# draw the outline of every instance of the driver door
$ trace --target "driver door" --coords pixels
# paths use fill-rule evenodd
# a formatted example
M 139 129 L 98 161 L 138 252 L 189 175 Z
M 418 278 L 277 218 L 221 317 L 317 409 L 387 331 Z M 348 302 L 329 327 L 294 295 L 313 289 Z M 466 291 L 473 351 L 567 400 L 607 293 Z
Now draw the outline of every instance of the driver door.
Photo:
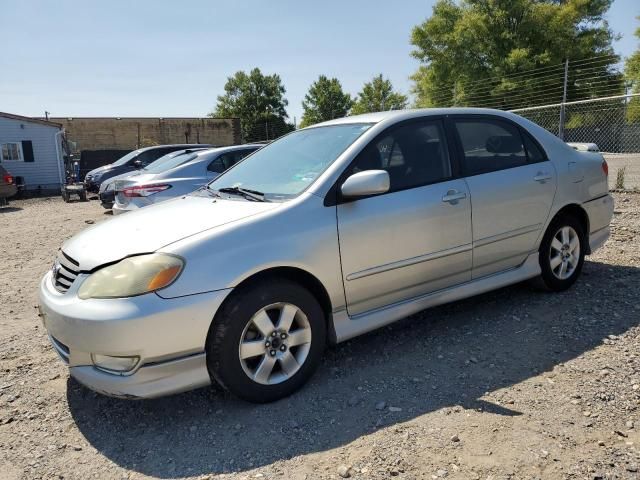
M 386 193 L 350 201 L 344 200 L 337 205 L 337 216 L 342 270 L 348 313 L 352 316 L 471 280 L 472 256 L 471 210 L 470 196 L 465 181 L 453 177 L 449 145 L 442 120 L 431 119 L 414 120 L 392 127 L 380 135 L 360 153 L 349 168 L 348 175 L 366 170 L 385 169 L 390 175 L 390 190 Z

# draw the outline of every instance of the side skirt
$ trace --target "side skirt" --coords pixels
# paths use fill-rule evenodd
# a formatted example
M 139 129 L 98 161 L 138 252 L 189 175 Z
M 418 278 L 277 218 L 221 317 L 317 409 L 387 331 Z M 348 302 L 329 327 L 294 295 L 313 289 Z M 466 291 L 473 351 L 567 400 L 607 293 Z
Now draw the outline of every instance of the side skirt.
M 535 277 L 541 273 L 538 258 L 538 252 L 530 254 L 521 266 L 477 279 L 468 282 L 397 303 L 350 317 L 345 309 L 333 313 L 333 322 L 335 330 L 337 343 L 344 341 L 384 326 L 428 308 L 484 293 L 493 290 Z

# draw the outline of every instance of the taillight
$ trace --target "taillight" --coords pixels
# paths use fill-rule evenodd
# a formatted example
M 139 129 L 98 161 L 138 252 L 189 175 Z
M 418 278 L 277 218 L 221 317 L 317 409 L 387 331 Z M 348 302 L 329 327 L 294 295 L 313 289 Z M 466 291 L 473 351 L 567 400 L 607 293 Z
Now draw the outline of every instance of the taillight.
M 3 178 L 5 183 L 9 184 L 13 184 L 14 180 L 13 176 L 9 174 L 5 174 Z
M 165 184 L 154 184 L 152 185 L 145 185 L 128 187 L 124 188 L 122 192 L 124 196 L 129 198 L 136 197 L 146 197 L 165 190 L 171 188 L 171 185 Z
M 608 169 L 608 165 L 605 159 L 604 161 L 603 159 L 602 164 L 602 169 L 606 177 L 607 176 L 608 178 L 608 173 L 609 173 Z

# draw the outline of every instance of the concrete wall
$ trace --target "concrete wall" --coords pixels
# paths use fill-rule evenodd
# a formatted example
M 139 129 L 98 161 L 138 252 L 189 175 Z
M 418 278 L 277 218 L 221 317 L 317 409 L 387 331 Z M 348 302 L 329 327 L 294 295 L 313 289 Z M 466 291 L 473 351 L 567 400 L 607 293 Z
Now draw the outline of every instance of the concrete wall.
M 135 149 L 146 146 L 179 143 L 206 143 L 218 145 L 232 145 L 240 142 L 240 124 L 238 119 L 203 118 L 147 118 L 79 117 L 71 118 L 58 117 L 49 119 L 50 121 L 62 124 L 65 129 L 67 139 L 76 143 L 76 151 L 107 149 Z
M 60 171 L 64 171 L 62 166 L 59 167 L 55 134 L 60 131 L 58 127 L 41 123 L 35 123 L 23 120 L 8 118 L 0 116 L 0 143 L 32 141 L 34 162 L 14 161 L 2 161 L 1 165 L 14 176 L 21 176 L 25 178 L 26 188 L 30 190 L 41 188 L 45 190 L 58 189 L 60 185 Z

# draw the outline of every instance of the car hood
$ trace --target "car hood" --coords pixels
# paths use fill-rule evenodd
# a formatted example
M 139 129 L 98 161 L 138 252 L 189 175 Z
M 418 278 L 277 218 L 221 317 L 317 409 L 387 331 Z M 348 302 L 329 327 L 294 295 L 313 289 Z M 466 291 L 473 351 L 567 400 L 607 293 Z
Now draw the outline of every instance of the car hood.
M 114 262 L 131 255 L 154 252 L 162 247 L 192 235 L 277 208 L 281 203 L 257 202 L 214 198 L 207 195 L 188 195 L 121 215 L 86 229 L 66 242 L 61 246 L 65 254 L 77 261 L 82 271 L 88 271 L 104 264 Z
M 87 173 L 87 175 L 89 175 L 93 176 L 97 174 L 101 174 L 112 169 L 113 168 L 112 164 L 109 164 L 102 166 L 92 170 Z

